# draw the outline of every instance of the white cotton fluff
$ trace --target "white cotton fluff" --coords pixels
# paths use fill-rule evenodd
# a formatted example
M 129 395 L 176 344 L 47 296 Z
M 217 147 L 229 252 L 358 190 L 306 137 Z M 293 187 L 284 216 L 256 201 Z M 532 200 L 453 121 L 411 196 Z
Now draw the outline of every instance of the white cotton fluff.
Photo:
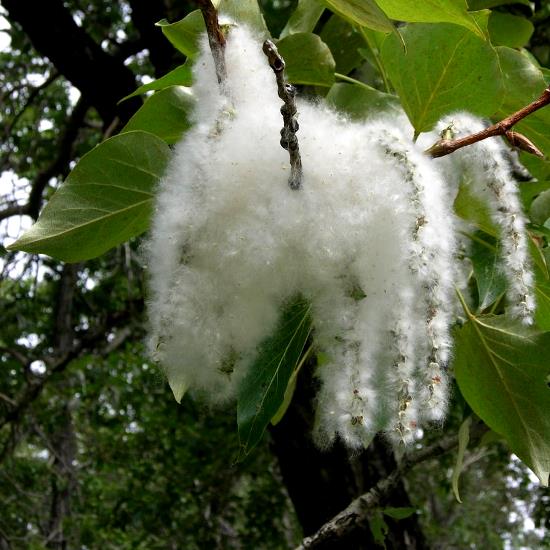
M 300 293 L 312 303 L 314 349 L 325 357 L 316 370 L 322 384 L 317 401 L 316 437 L 320 446 L 327 446 L 338 436 L 354 449 L 367 445 L 377 432 L 384 431 L 394 441 L 410 442 L 422 421 L 442 419 L 446 408 L 448 383 L 446 371 L 451 345 L 449 334 L 454 279 L 455 221 L 451 206 L 458 183 L 448 176 L 448 161 L 432 161 L 411 139 L 413 131 L 404 115 L 355 124 L 321 105 L 298 101 L 299 143 L 303 168 L 302 189 L 292 191 L 288 185 L 290 169 L 288 154 L 279 144 L 282 120 L 275 78 L 262 52 L 261 44 L 243 27 L 232 28 L 226 46 L 227 81 L 224 94 L 220 92 L 206 38 L 195 66 L 196 123 L 180 142 L 160 186 L 148 249 L 150 280 L 150 352 L 164 367 L 172 386 L 192 388 L 213 405 L 234 398 L 239 383 L 256 356 L 259 344 L 274 331 L 282 305 Z M 516 276 L 526 263 L 523 258 L 506 260 L 516 285 L 512 298 L 524 292 Z M 504 233 L 521 232 L 518 223 L 502 220 Z M 507 186 L 509 181 L 499 171 L 498 181 Z M 531 284 L 525 275 L 521 284 Z
M 500 242 L 503 271 L 508 281 L 507 296 L 511 314 L 527 325 L 532 324 L 535 310 L 534 283 L 528 246 L 528 237 L 525 229 L 526 220 L 523 214 L 516 182 L 512 176 L 512 167 L 509 151 L 501 138 L 489 138 L 456 151 L 452 156 L 454 172 L 465 175 L 472 191 L 489 206 L 492 220 L 500 230 Z M 452 121 L 452 125 L 458 137 L 481 131 L 484 127 L 482 121 L 467 113 L 456 113 L 447 119 Z M 441 123 L 441 129 L 445 128 L 445 123 Z

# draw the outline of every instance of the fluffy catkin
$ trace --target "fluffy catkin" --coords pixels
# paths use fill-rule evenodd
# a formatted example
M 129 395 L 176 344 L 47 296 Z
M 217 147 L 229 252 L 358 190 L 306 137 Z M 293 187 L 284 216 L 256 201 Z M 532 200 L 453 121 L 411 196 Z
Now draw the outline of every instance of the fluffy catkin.
M 459 150 L 452 155 L 454 171 L 463 174 L 471 189 L 489 208 L 492 220 L 500 231 L 500 250 L 502 261 L 502 269 L 508 281 L 507 296 L 511 314 L 526 324 L 532 324 L 535 309 L 534 284 L 528 247 L 528 239 L 525 228 L 526 220 L 522 210 L 516 182 L 512 175 L 512 165 L 509 151 L 501 138 L 490 138 Z M 480 120 L 467 113 L 457 113 L 449 117 L 458 136 L 470 134 L 481 130 L 485 127 Z
M 160 184 L 148 250 L 150 278 L 150 352 L 163 366 L 172 385 L 192 389 L 213 404 L 234 398 L 239 383 L 256 357 L 259 344 L 274 331 L 282 304 L 301 293 L 312 305 L 314 347 L 320 359 L 316 374 L 322 383 L 317 400 L 316 438 L 320 446 L 328 446 L 338 436 L 354 449 L 366 445 L 378 431 L 385 431 L 393 441 L 409 442 L 422 421 L 443 418 L 447 399 L 446 365 L 449 361 L 451 309 L 454 276 L 455 222 L 450 208 L 458 184 L 448 161 L 434 162 L 411 139 L 413 131 L 404 115 L 355 124 L 323 106 L 299 101 L 299 139 L 303 168 L 303 187 L 296 192 L 288 187 L 289 155 L 278 145 L 282 121 L 275 79 L 258 42 L 245 27 L 232 28 L 226 45 L 227 94 L 220 93 L 206 38 L 195 66 L 194 93 L 197 99 L 193 126 L 176 148 L 169 167 Z M 526 263 L 523 258 L 505 261 L 516 286 L 511 292 L 516 300 L 523 291 L 517 276 Z M 499 223 L 510 237 L 521 229 L 509 213 Z M 507 176 L 498 172 L 499 187 L 508 187 Z M 487 186 L 491 178 L 475 156 Z M 529 286 L 528 277 L 522 272 L 522 284 Z

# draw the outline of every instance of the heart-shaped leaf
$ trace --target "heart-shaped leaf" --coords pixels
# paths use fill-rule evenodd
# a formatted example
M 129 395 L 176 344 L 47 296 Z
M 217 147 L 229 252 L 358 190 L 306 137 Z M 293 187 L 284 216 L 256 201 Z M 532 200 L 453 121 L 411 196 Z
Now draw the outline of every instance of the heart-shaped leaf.
M 311 331 L 310 304 L 301 297 L 289 303 L 283 311 L 278 325 L 273 335 L 261 344 L 258 355 L 239 387 L 237 410 L 238 429 L 242 455 L 247 455 L 260 440 L 267 426 L 280 408 L 283 402 L 289 381 L 299 361 Z
M 462 394 L 475 413 L 492 429 L 505 437 L 512 451 L 530 467 L 544 485 L 548 485 L 550 466 L 550 391 L 549 383 L 550 369 L 550 332 L 539 332 L 499 316 L 475 317 L 469 314 L 470 320 L 458 331 L 455 347 L 455 374 Z
M 103 142 L 83 157 L 44 208 L 37 222 L 14 243 L 7 248 L 34 253 L 43 253 L 68 262 L 75 262 L 96 257 L 113 247 L 148 229 L 152 207 L 154 187 L 164 171 L 171 154 L 168 145 L 154 134 L 136 131 L 117 135 Z

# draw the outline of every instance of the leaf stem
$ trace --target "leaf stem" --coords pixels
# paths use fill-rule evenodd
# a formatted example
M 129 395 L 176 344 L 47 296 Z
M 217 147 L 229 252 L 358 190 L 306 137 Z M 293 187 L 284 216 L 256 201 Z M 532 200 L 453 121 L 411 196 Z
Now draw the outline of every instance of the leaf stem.
M 378 50 L 372 43 L 371 39 L 365 31 L 364 27 L 359 27 L 360 32 L 367 45 L 371 51 L 379 72 L 383 80 L 385 89 L 387 93 L 391 93 L 391 88 L 386 74 L 382 63 L 379 57 Z
M 475 317 L 471 312 L 467 305 L 463 295 L 457 287 L 455 287 L 455 291 L 457 295 L 463 309 L 466 315 L 470 320 L 474 320 L 476 318 Z
M 459 231 L 459 233 L 467 237 L 471 240 L 483 246 L 492 252 L 497 252 L 497 247 L 485 241 L 479 237 L 478 237 L 474 234 L 464 231 Z
M 541 96 L 526 106 L 498 122 L 490 126 L 479 132 L 457 139 L 441 139 L 424 152 L 431 157 L 435 158 L 447 155 L 461 148 L 494 136 L 504 136 L 508 138 L 511 144 L 519 148 L 537 156 L 544 156 L 537 147 L 524 136 L 516 132 L 511 132 L 511 128 L 525 117 L 544 107 L 550 103 L 550 86 L 544 90 Z
M 216 9 L 210 0 L 196 0 L 202 13 L 206 28 L 210 47 L 214 61 L 216 73 L 219 84 L 223 91 L 227 76 L 225 60 L 225 45 L 226 41 L 223 33 L 220 27 Z
M 375 91 L 375 89 L 367 84 L 358 80 L 343 74 L 339 73 L 333 73 L 336 79 L 344 81 L 357 85 L 370 91 Z

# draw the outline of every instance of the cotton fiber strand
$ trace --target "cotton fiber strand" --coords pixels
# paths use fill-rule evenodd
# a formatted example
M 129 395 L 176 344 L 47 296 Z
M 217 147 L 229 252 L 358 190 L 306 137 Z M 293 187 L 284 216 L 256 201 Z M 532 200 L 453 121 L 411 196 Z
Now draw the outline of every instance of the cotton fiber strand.
M 279 144 L 282 120 L 275 78 L 262 52 L 261 42 L 243 27 L 234 27 L 229 34 L 226 49 L 227 80 L 221 93 L 206 38 L 195 66 L 196 123 L 177 146 L 169 168 L 160 185 L 148 250 L 150 278 L 150 352 L 163 366 L 172 385 L 192 389 L 214 405 L 234 398 L 239 384 L 257 354 L 259 344 L 274 331 L 283 305 L 300 293 L 312 303 L 314 349 L 325 358 L 316 369 L 321 385 L 317 401 L 316 438 L 320 446 L 328 446 L 338 436 L 354 449 L 367 445 L 376 433 L 383 430 L 393 441 L 410 442 L 423 422 L 444 419 L 448 389 L 447 368 L 451 348 L 450 335 L 455 278 L 456 223 L 451 207 L 457 188 L 456 170 L 467 168 L 476 182 L 476 190 L 493 206 L 493 218 L 502 230 L 503 266 L 510 282 L 509 296 L 513 313 L 529 322 L 534 307 L 523 219 L 514 185 L 507 169 L 503 143 L 493 139 L 452 159 L 432 160 L 411 139 L 413 131 L 404 114 L 355 124 L 322 105 L 298 101 L 299 141 L 303 167 L 302 188 L 292 191 L 288 185 L 290 169 L 288 154 Z M 477 119 L 461 114 L 451 117 L 471 129 L 481 125 Z

